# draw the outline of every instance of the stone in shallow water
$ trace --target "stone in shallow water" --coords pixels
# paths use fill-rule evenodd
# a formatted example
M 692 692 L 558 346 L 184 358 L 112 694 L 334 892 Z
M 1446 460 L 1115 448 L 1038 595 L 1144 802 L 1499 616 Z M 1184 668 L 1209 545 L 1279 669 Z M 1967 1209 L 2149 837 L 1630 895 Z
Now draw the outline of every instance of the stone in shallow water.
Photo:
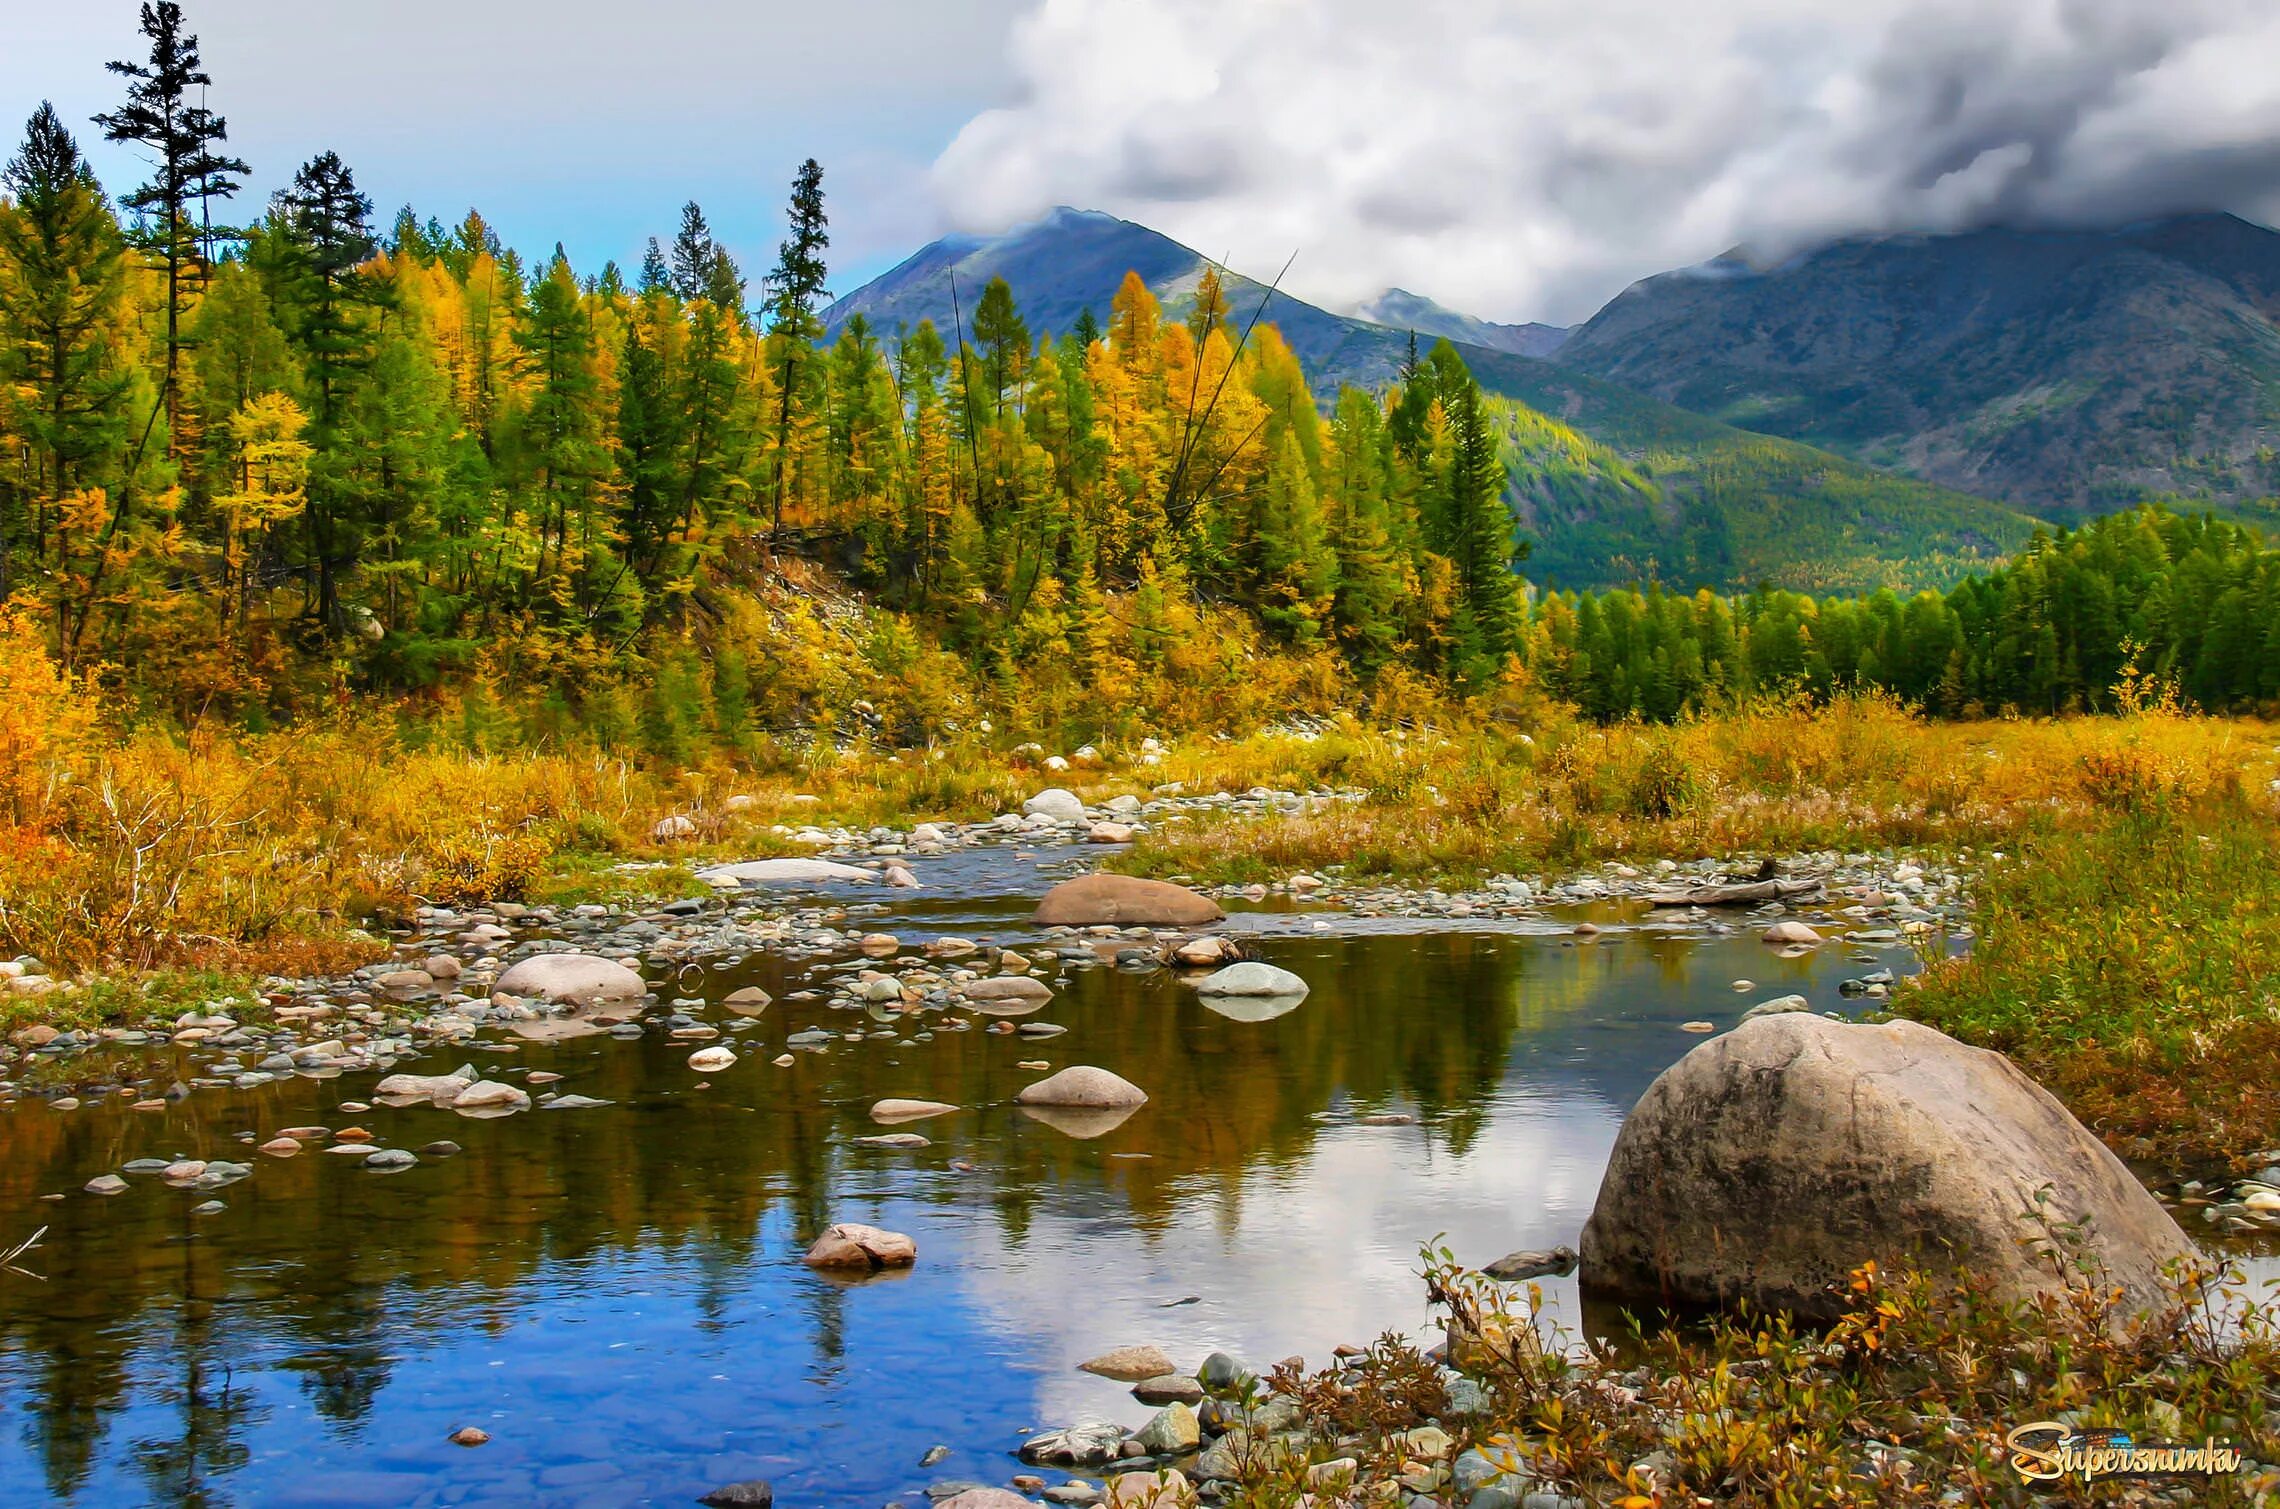
M 1583 1284 L 1614 1300 L 1715 1305 L 1744 1300 L 1813 1317 L 1831 1312 L 1830 1282 L 1869 1257 L 1886 1266 L 1967 1267 L 2006 1302 L 2052 1293 L 2062 1280 L 2032 1243 L 2046 1228 L 2084 1231 L 2084 1256 L 2126 1297 L 2116 1317 L 2162 1302 L 2164 1265 L 2190 1260 L 2191 1244 L 2128 1169 L 2053 1098 L 1999 1054 L 1968 1047 L 1914 1021 L 1853 1025 L 1801 1011 L 1758 1018 L 1699 1046 L 1653 1082 L 1618 1132 L 1595 1207 L 1581 1239 Z M 2032 1213 L 2025 1193 L 2050 1188 Z
M 1175 1402 L 1166 1406 L 1142 1427 L 1132 1439 L 1149 1454 L 1158 1457 L 1179 1455 L 1196 1449 L 1200 1443 L 1200 1426 L 1195 1412 L 1186 1404 Z
M 875 882 L 881 878 L 875 872 L 836 862 L 812 859 L 780 858 L 750 861 L 718 866 L 698 872 L 697 879 L 717 888 L 732 889 L 746 885 L 774 885 L 836 881 Z
M 753 1479 L 727 1484 L 712 1490 L 699 1498 L 698 1502 L 716 1509 L 770 1509 L 773 1504 L 773 1488 L 766 1480 Z
M 917 1253 L 915 1243 L 907 1235 L 857 1223 L 840 1223 L 826 1228 L 802 1259 L 808 1266 L 822 1268 L 876 1268 L 907 1267 L 914 1263 Z
M 1308 983 L 1292 972 L 1260 962 L 1246 961 L 1228 966 L 1195 982 L 1194 987 L 1200 995 L 1211 996 L 1303 997 L 1309 990 Z
M 537 955 L 517 962 L 501 975 L 494 986 L 498 994 L 588 1005 L 604 1001 L 641 1000 L 647 989 L 637 972 L 616 961 L 583 954 L 558 953 Z
M 1110 1422 L 1088 1421 L 1062 1429 L 1043 1431 L 1027 1439 L 1019 1449 L 1018 1456 L 1026 1463 L 1058 1466 L 1096 1466 L 1116 1459 L 1127 1437 L 1123 1428 Z
M 1192 927 L 1222 920 L 1225 915 L 1215 901 L 1192 890 L 1171 883 L 1097 872 L 1065 881 L 1046 892 L 1032 917 L 1038 926 L 1146 925 Z
M 870 1109 L 869 1116 L 875 1121 L 889 1124 L 934 1117 L 955 1112 L 960 1108 L 952 1104 L 925 1100 L 888 1098 L 877 1101 Z
M 85 1191 L 92 1194 L 109 1196 L 125 1192 L 129 1187 L 125 1179 L 116 1174 L 105 1173 L 89 1180 L 84 1187 Z
M 1158 1347 L 1150 1345 L 1134 1345 L 1116 1348 L 1077 1364 L 1079 1370 L 1120 1381 L 1135 1382 L 1176 1373 L 1176 1365 L 1167 1353 Z
M 1149 1097 L 1141 1089 L 1109 1071 L 1092 1066 L 1079 1065 L 1067 1068 L 1018 1092 L 1016 1100 L 1026 1106 L 1102 1109 L 1130 1107 L 1145 1103 Z
M 1191 1405 L 1199 1404 L 1205 1396 L 1202 1386 L 1193 1378 L 1175 1373 L 1168 1373 L 1137 1382 L 1131 1391 L 1134 1397 L 1143 1404 L 1162 1405 L 1176 1402 Z

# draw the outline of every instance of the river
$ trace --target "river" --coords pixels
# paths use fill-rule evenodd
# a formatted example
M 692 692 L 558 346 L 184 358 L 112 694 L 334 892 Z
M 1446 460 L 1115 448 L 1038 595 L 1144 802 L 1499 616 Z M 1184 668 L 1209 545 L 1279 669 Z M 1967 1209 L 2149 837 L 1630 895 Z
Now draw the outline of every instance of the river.
M 1045 1042 L 973 1031 L 910 1040 L 908 1024 L 862 1022 L 879 1036 L 774 1066 L 786 1034 L 850 1018 L 789 997 L 833 963 L 762 954 L 678 985 L 711 1001 L 753 983 L 779 998 L 749 1025 L 718 1012 L 741 1061 L 709 1079 L 687 1068 L 688 1042 L 600 1037 L 497 1054 L 443 1049 L 412 1068 L 437 1074 L 472 1056 L 494 1077 L 545 1069 L 606 1106 L 471 1121 L 431 1107 L 350 1111 L 376 1076 L 288 1077 L 254 1090 L 195 1094 L 161 1114 L 106 1103 L 63 1113 L 30 1099 L 0 1113 L 0 1248 L 44 1222 L 46 1241 L 0 1280 L 0 1502 L 318 1506 L 678 1504 L 733 1478 L 770 1478 L 783 1504 L 914 1505 L 941 1479 L 1005 1483 L 1023 1430 L 1094 1415 L 1136 1424 L 1150 1412 L 1074 1363 L 1115 1345 L 1155 1342 L 1190 1369 L 1215 1348 L 1261 1364 L 1422 1325 L 1419 1247 L 1438 1236 L 1467 1262 L 1577 1240 L 1620 1119 L 1655 1075 L 1699 1041 L 1682 1022 L 1732 1024 L 1749 1003 L 1793 991 L 1840 1010 L 1839 980 L 1872 967 L 1913 968 L 1904 946 L 1829 947 L 1788 959 L 1742 932 L 1607 910 L 1596 938 L 1573 935 L 1582 912 L 1455 922 L 1355 918 L 1286 904 L 1233 917 L 1257 954 L 1311 983 L 1302 1006 L 1268 1020 L 1231 1020 L 1165 972 L 1072 971 L 1039 1017 L 1069 1030 Z M 857 925 L 916 941 L 941 933 L 1033 944 L 1025 916 L 1057 856 L 1002 848 L 923 861 L 924 891 L 852 890 Z M 110 1200 L 79 1194 L 87 1179 L 140 1157 L 252 1158 L 241 1138 L 297 1124 L 365 1127 L 387 1146 L 463 1145 L 391 1175 L 317 1152 L 271 1161 L 212 1197 L 141 1178 Z M 1035 1060 L 1105 1066 L 1149 1091 L 1149 1104 L 1103 1135 L 1074 1138 L 1011 1104 Z M 849 1285 L 800 1265 L 808 1238 L 841 1219 L 910 1233 L 921 1255 L 910 1273 Z M 952 1101 L 961 1112 L 915 1125 L 932 1144 L 910 1152 L 862 1148 L 869 1104 L 887 1095 Z M 1546 1280 L 1550 1323 L 1578 1323 L 1573 1280 Z M 446 1439 L 471 1424 L 492 1438 L 471 1450 Z

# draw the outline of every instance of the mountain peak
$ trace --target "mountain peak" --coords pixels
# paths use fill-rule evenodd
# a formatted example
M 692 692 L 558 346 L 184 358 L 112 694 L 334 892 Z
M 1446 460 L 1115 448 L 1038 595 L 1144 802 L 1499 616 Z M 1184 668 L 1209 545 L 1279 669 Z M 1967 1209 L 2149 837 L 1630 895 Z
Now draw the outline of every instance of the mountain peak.
M 1520 325 L 1491 323 L 1446 307 L 1431 298 L 1397 287 L 1390 287 L 1376 298 L 1362 305 L 1357 312 L 1362 319 L 1391 328 L 1451 339 L 1456 342 L 1533 357 L 1547 357 L 1565 341 L 1569 329 L 1532 322 Z

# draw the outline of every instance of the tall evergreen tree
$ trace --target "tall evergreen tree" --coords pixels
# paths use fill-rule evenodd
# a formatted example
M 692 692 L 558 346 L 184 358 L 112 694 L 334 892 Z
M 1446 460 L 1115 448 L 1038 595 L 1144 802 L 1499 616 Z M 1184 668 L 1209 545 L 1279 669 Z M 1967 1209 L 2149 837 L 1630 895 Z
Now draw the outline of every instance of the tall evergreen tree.
M 376 249 L 370 225 L 371 200 L 357 189 L 352 172 L 329 150 L 302 165 L 290 186 L 272 196 L 283 296 L 302 355 L 313 409 L 312 442 L 317 451 L 303 516 L 311 582 L 309 612 L 328 634 L 345 626 L 338 588 L 340 573 L 353 566 L 359 548 L 354 491 L 355 464 L 342 445 L 342 422 L 350 383 L 368 362 L 370 341 L 365 312 L 381 294 L 360 271 Z
M 123 401 L 133 379 L 109 326 L 118 316 L 123 288 L 122 241 L 100 188 L 51 105 L 43 103 L 28 121 L 24 145 L 0 174 L 13 205 L 0 203 L 0 412 L 26 443 L 34 467 L 0 498 L 11 506 L 0 514 L 0 600 L 10 588 L 8 555 L 24 528 L 9 515 L 28 512 L 34 557 L 44 551 L 47 521 L 62 497 L 91 482 L 90 463 L 114 446 L 124 425 Z
M 673 290 L 685 303 L 705 296 L 712 273 L 715 245 L 703 212 L 696 201 L 689 201 L 682 208 L 680 228 L 673 245 L 670 264 Z
M 789 233 L 780 246 L 778 264 L 766 279 L 771 336 L 778 342 L 780 366 L 772 527 L 780 526 L 789 464 L 789 443 L 798 364 L 809 356 L 821 332 L 815 308 L 825 293 L 827 270 L 822 254 L 829 244 L 820 165 L 812 157 L 803 162 L 794 180 L 789 207 Z
M 980 356 L 983 381 L 992 398 L 992 419 L 1002 421 L 1006 391 L 1020 382 L 1030 349 L 1030 332 L 1016 308 L 1009 283 L 1001 276 L 992 278 L 986 286 L 973 314 L 973 337 Z
M 126 101 L 119 109 L 94 117 L 109 141 L 142 146 L 152 155 L 152 180 L 122 197 L 121 204 L 140 218 L 135 242 L 161 259 L 166 271 L 167 343 L 163 400 L 171 433 L 179 423 L 181 328 L 185 280 L 201 282 L 215 229 L 209 223 L 193 225 L 189 210 L 194 199 L 203 211 L 212 199 L 233 197 L 249 165 L 216 150 L 227 138 L 226 120 L 192 98 L 213 82 L 202 66 L 197 37 L 184 31 L 181 7 L 172 0 L 146 0 L 140 10 L 140 30 L 151 41 L 148 62 L 112 61 L 108 70 L 128 80 Z
M 672 289 L 674 285 L 669 264 L 657 238 L 653 236 L 648 239 L 642 262 L 637 291 L 644 295 Z

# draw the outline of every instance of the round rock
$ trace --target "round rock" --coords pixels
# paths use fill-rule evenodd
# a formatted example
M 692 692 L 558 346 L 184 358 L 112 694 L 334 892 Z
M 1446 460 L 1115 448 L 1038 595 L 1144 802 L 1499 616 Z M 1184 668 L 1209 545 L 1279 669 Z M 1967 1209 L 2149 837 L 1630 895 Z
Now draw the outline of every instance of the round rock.
M 1623 1302 L 1729 1306 L 1739 1301 L 1823 1319 L 1841 1308 L 1830 1289 L 1869 1259 L 1890 1270 L 1967 1271 L 1991 1281 L 2000 1301 L 2056 1294 L 2062 1282 L 2038 1245 L 2060 1228 L 2082 1232 L 2082 1257 L 2123 1293 L 2125 1312 L 2164 1302 L 2163 1265 L 2190 1261 L 2195 1251 L 2173 1220 L 2111 1151 L 2001 1054 L 1968 1047 L 1918 1022 L 1855 1025 L 1803 1011 L 1761 1017 L 1698 1046 L 1654 1082 L 1620 1129 L 1581 1246 L 1581 1279 L 1587 1291 Z
M 1118 1109 L 1145 1104 L 1149 1096 L 1138 1087 L 1107 1070 L 1092 1066 L 1077 1065 L 1066 1068 L 1043 1080 L 1024 1087 L 1015 1097 L 1021 1105 L 1089 1109 Z
M 1190 889 L 1166 882 L 1103 872 L 1082 876 L 1060 883 L 1045 893 L 1032 917 L 1038 926 L 1161 926 L 1194 927 L 1223 920 L 1225 914 L 1214 900 Z
M 1201 995 L 1214 996 L 1296 997 L 1305 995 L 1309 988 L 1307 982 L 1292 972 L 1257 961 L 1244 961 L 1221 969 L 1195 982 L 1194 987 Z
M 589 1005 L 610 1001 L 639 1001 L 647 991 L 639 974 L 616 961 L 583 954 L 540 954 L 517 962 L 500 975 L 494 986 L 497 993 L 564 1004 Z

